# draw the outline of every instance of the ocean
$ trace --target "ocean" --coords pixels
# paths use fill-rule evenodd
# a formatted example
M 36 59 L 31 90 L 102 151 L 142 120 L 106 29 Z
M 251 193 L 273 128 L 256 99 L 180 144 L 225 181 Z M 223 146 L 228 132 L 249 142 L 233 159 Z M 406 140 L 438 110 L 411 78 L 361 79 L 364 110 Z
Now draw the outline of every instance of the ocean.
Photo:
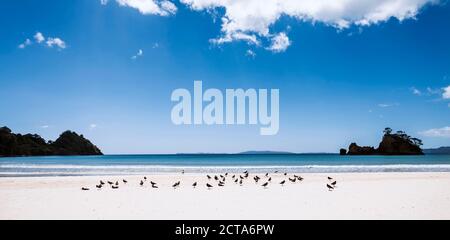
M 210 173 L 241 172 L 245 170 L 256 173 L 273 172 L 321 173 L 346 172 L 450 172 L 450 155 L 399 156 L 342 156 L 335 154 L 257 154 L 252 155 L 244 154 L 180 154 L 178 155 L 115 155 L 93 156 L 61 156 L 0 158 L 0 177 L 35 176 L 59 176 L 114 175 L 155 174 L 164 174 L 185 171 L 186 174 L 193 173 Z

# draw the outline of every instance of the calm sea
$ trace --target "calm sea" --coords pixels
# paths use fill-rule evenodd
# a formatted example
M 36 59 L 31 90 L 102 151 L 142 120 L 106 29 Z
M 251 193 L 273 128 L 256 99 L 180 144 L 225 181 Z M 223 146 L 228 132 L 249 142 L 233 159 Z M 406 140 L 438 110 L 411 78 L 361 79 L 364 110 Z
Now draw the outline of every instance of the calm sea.
M 241 172 L 246 169 L 252 172 L 311 172 L 315 173 L 320 172 L 450 172 L 450 155 L 400 156 L 343 156 L 331 154 L 260 155 L 262 154 L 249 155 L 207 154 L 193 154 L 191 155 L 116 155 L 94 156 L 67 156 L 0 158 L 0 177 L 15 176 L 66 176 L 89 175 L 122 175 L 152 173 L 162 174 L 185 171 L 185 173 L 213 172 Z

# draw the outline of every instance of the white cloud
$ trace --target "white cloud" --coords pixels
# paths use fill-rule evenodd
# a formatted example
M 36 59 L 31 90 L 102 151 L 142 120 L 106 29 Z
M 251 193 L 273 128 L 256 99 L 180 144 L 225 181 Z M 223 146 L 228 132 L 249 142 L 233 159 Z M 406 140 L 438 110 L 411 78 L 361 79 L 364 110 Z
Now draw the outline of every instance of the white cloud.
M 28 46 L 32 44 L 31 40 L 27 38 L 23 43 L 18 46 L 20 49 L 23 49 Z
M 249 49 L 246 51 L 246 56 L 248 56 L 254 58 L 256 57 L 256 53 L 253 51 Z
M 422 92 L 418 89 L 414 87 L 412 87 L 411 90 L 413 94 L 418 96 L 422 95 Z
M 159 44 L 158 43 L 154 43 L 152 46 L 153 50 L 154 49 L 159 47 Z
M 252 34 L 248 34 L 240 32 L 236 32 L 234 33 L 226 34 L 226 35 L 216 39 L 211 39 L 211 42 L 216 44 L 220 44 L 227 43 L 234 41 L 245 41 L 249 43 L 249 44 L 260 45 L 260 41 L 258 40 L 256 35 Z
M 139 57 L 143 56 L 143 50 L 141 49 L 139 49 L 137 53 L 135 53 L 137 54 L 133 56 L 130 58 L 134 60 L 137 59 Z
M 98 126 L 95 124 L 90 124 L 89 127 L 92 131 L 94 129 Z
M 418 133 L 420 134 L 427 137 L 450 137 L 450 127 L 447 126 L 447 127 L 431 129 L 424 131 Z
M 62 49 L 66 48 L 66 43 L 62 40 L 59 38 L 53 38 L 49 37 L 46 42 L 46 44 L 48 47 L 52 47 L 55 46 L 60 49 Z
M 215 43 L 225 43 L 237 40 L 243 40 L 252 43 L 259 43 L 261 39 L 271 40 L 271 46 L 267 48 L 271 50 L 283 51 L 288 47 L 290 42 L 286 34 L 278 33 L 271 33 L 270 28 L 279 20 L 281 16 L 288 16 L 302 21 L 317 22 L 323 23 L 341 30 L 353 26 L 367 26 L 384 22 L 392 18 L 402 21 L 410 18 L 414 19 L 419 12 L 421 8 L 427 4 L 433 4 L 439 2 L 439 0 L 305 0 L 301 1 L 297 0 L 194 0 L 180 0 L 180 2 L 185 4 L 195 11 L 201 11 L 205 10 L 215 16 L 217 13 L 216 9 L 223 9 L 225 13 L 222 19 L 221 31 L 223 35 L 213 41 Z M 274 45 L 274 38 L 281 40 L 284 45 Z
M 100 2 L 102 5 L 106 5 L 108 2 L 108 0 L 100 0 Z
M 268 49 L 276 53 L 283 52 L 288 48 L 291 43 L 291 42 L 287 36 L 284 32 L 282 32 L 272 37 L 271 41 L 272 41 L 271 45 L 266 49 Z
M 49 128 L 49 125 L 44 125 L 40 126 L 41 128 L 45 129 Z
M 141 14 L 146 14 L 144 15 L 150 14 L 164 16 L 172 15 L 176 13 L 177 9 L 177 7 L 171 2 L 167 0 L 161 0 L 163 1 L 157 0 L 116 0 L 116 1 L 120 6 L 124 6 L 133 8 L 138 10 Z M 102 0 L 101 3 L 102 5 L 106 5 L 108 1 L 107 1 Z
M 443 99 L 450 99 L 450 85 L 444 88 L 443 89 L 444 92 L 442 94 Z
M 59 49 L 63 49 L 66 48 L 66 44 L 62 39 L 57 37 L 53 38 L 54 37 L 48 37 L 47 40 L 41 32 L 37 32 L 33 37 L 34 41 L 39 44 L 44 44 L 48 47 L 52 48 L 55 47 Z M 32 44 L 33 43 L 28 37 L 23 43 L 18 46 L 19 48 L 23 49 Z
M 41 32 L 37 32 L 34 36 L 34 40 L 35 39 L 37 43 L 40 43 L 44 41 L 45 39 L 45 38 Z
M 378 107 L 384 108 L 396 106 L 400 105 L 397 103 L 393 104 L 381 103 L 377 105 L 379 106 Z

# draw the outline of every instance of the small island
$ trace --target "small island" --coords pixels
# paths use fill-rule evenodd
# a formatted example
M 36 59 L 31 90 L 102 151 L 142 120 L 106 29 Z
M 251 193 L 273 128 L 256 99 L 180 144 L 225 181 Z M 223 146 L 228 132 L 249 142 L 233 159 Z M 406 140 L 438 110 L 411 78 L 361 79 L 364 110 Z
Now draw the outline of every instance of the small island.
M 37 134 L 24 134 L 26 135 L 12 133 L 12 131 L 7 127 L 0 127 L 0 157 L 9 157 L 32 156 L 72 155 L 103 155 L 100 149 L 83 136 L 71 131 L 66 131 L 61 134 L 57 140 L 46 142 L 42 137 Z
M 412 137 L 408 135 L 402 131 L 398 131 L 394 134 L 392 129 L 388 127 L 384 129 L 383 133 L 384 133 L 382 140 L 377 148 L 369 146 L 360 146 L 355 143 L 351 143 L 347 151 L 346 149 L 340 149 L 340 154 L 343 155 L 424 155 L 424 154 L 421 148 L 422 144 L 422 140 Z

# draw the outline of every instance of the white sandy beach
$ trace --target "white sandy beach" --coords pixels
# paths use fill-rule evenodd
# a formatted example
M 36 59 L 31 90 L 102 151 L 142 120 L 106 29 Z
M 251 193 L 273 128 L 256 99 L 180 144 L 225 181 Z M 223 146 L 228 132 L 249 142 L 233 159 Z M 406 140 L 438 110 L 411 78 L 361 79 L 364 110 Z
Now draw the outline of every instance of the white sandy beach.
M 272 183 L 265 189 L 260 186 L 267 179 L 260 174 L 262 179 L 258 185 L 252 180 L 253 174 L 241 186 L 231 182 L 230 174 L 224 187 L 218 187 L 216 183 L 210 191 L 205 186 L 207 179 L 204 174 L 147 175 L 147 181 L 142 188 L 138 184 L 142 176 L 76 177 L 22 177 L 0 178 L 0 219 L 450 219 L 450 173 L 355 173 L 321 174 L 300 174 L 305 179 L 300 183 L 292 183 L 288 181 L 283 187 L 278 184 L 285 176 L 272 174 Z M 129 181 L 125 186 L 121 181 L 118 189 L 112 189 L 108 186 L 100 190 L 94 188 L 100 179 L 115 181 L 124 178 Z M 337 187 L 333 192 L 326 189 L 327 176 L 331 176 L 337 180 Z M 159 189 L 152 189 L 148 180 L 158 182 Z M 182 182 L 180 188 L 174 189 L 170 186 L 177 180 Z M 80 191 L 82 186 L 90 187 L 90 191 Z M 194 181 L 198 181 L 198 187 L 194 189 L 191 185 Z

